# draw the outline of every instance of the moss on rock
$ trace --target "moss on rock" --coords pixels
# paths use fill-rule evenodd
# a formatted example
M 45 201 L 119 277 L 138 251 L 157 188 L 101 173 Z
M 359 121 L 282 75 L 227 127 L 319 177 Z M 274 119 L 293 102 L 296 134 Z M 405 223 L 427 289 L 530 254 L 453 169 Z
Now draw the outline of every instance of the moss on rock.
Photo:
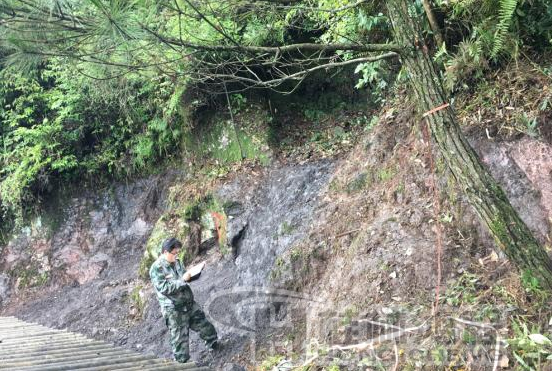
M 175 237 L 183 242 L 184 246 L 179 257 L 185 263 L 189 262 L 195 257 L 199 250 L 199 246 L 202 242 L 214 238 L 218 243 L 223 253 L 226 247 L 226 230 L 227 218 L 222 203 L 217 200 L 213 195 L 209 194 L 206 196 L 195 199 L 188 203 L 180 202 L 173 203 L 172 207 L 158 219 L 146 243 L 144 254 L 139 267 L 139 276 L 143 279 L 149 279 L 149 269 L 151 265 L 159 255 L 161 251 L 161 244 L 166 238 Z M 199 226 L 199 236 L 195 236 L 195 232 L 194 225 Z
M 227 164 L 237 162 L 243 159 L 251 159 L 256 160 L 265 165 L 271 162 L 271 154 L 269 143 L 270 129 L 269 125 L 270 119 L 266 114 L 266 110 L 256 106 L 252 106 L 235 116 L 235 123 L 227 119 L 226 115 L 218 113 L 206 119 L 204 123 L 184 137 L 183 146 L 190 153 L 196 154 L 202 157 L 213 159 L 223 164 Z

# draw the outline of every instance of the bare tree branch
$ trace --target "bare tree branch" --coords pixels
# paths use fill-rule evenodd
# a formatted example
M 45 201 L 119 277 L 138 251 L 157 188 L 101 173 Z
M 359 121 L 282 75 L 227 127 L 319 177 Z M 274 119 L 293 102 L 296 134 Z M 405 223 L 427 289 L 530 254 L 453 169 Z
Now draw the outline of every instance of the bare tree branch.
M 343 67 L 353 64 L 365 63 L 385 59 L 395 58 L 399 56 L 397 53 L 389 52 L 378 56 L 358 58 L 340 62 L 332 62 L 320 65 L 299 71 L 295 73 L 289 74 L 282 73 L 282 77 L 265 80 L 260 79 L 257 75 L 252 75 L 257 78 L 241 76 L 234 74 L 214 73 L 206 74 L 205 79 L 225 81 L 233 80 L 242 82 L 256 88 L 262 87 L 271 88 L 278 86 L 287 81 L 298 80 L 303 80 L 308 75 L 319 70 Z
M 204 45 L 185 42 L 169 37 L 163 36 L 148 28 L 146 30 L 165 42 L 171 44 L 198 50 L 213 51 L 245 51 L 257 53 L 267 53 L 276 54 L 284 52 L 307 51 L 323 51 L 327 52 L 346 51 L 384 52 L 390 52 L 401 53 L 403 49 L 397 45 L 393 44 L 356 44 L 342 43 L 328 44 L 306 43 L 292 44 L 273 47 L 259 46 L 229 45 Z

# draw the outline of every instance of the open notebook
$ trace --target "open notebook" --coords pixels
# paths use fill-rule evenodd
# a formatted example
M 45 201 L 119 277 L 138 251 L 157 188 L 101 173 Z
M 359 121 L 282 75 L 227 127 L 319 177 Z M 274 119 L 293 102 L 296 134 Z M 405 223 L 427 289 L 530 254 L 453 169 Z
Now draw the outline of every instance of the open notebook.
M 191 276 L 191 281 L 198 279 L 205 265 L 205 262 L 200 262 L 202 263 L 197 264 L 186 270 L 186 272 L 189 272 Z

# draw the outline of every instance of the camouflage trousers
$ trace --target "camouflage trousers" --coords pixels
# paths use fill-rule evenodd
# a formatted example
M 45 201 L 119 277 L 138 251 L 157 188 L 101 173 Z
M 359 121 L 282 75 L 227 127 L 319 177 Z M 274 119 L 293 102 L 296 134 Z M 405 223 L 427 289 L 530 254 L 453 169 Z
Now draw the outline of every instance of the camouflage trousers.
M 201 338 L 209 345 L 217 339 L 217 334 L 213 325 L 209 322 L 200 306 L 194 302 L 192 307 L 189 311 L 184 311 L 177 309 L 167 309 L 164 315 L 165 321 L 170 333 L 170 341 L 174 356 L 176 361 L 183 363 L 188 361 L 190 357 L 189 352 L 189 329 L 198 332 Z

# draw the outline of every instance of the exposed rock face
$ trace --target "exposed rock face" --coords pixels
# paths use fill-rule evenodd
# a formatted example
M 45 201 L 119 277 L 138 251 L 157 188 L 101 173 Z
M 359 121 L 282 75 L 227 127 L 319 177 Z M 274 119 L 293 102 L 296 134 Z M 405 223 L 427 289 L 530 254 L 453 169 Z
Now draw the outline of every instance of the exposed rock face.
M 0 305 L 1 307 L 3 301 L 8 298 L 8 297 L 10 293 L 10 280 L 8 275 L 4 273 L 0 273 Z
M 507 146 L 509 154 L 511 157 L 522 170 L 532 184 L 534 189 L 540 191 L 540 199 L 542 207 L 548 212 L 548 217 L 551 224 L 552 222 L 552 145 L 546 143 L 533 140 L 526 138 L 520 140 L 512 143 Z
M 234 254 L 236 270 L 235 282 L 241 286 L 247 285 L 264 286 L 268 283 L 268 276 L 278 256 L 303 237 L 315 215 L 313 214 L 320 197 L 328 183 L 333 165 L 329 161 L 297 166 L 288 166 L 270 172 L 263 185 L 250 194 L 244 194 L 248 180 L 243 178 L 220 189 L 218 193 L 221 198 L 232 205 L 228 226 L 228 239 L 234 246 Z
M 56 280 L 60 289 L 40 299 L 23 304 L 22 316 L 55 327 L 65 327 L 134 348 L 140 343 L 140 349 L 169 357 L 170 351 L 165 325 L 149 283 L 138 280 L 137 273 L 145 242 L 155 223 L 156 206 L 151 206 L 149 192 L 158 185 L 168 184 L 169 180 L 149 179 L 132 185 L 116 187 L 116 197 L 107 194 L 73 199 L 68 207 L 68 218 L 52 238 L 43 240 L 48 269 L 59 272 L 64 281 Z M 255 311 L 239 313 L 239 300 L 249 299 L 248 295 L 257 288 L 270 286 L 270 274 L 279 255 L 304 237 L 315 216 L 314 212 L 319 196 L 327 186 L 333 169 L 331 162 L 323 161 L 303 165 L 281 166 L 265 170 L 253 179 L 249 176 L 242 176 L 218 190 L 216 195 L 230 207 L 226 212 L 229 218 L 227 239 L 236 245 L 235 254 L 220 255 L 217 248 L 212 248 L 199 258 L 208 260 L 208 264 L 200 279 L 192 284 L 195 299 L 202 304 L 228 289 L 245 290 L 246 296 L 221 297 L 205 309 L 216 322 L 220 335 L 231 339 L 226 358 L 219 359 L 226 362 L 231 355 L 244 346 L 249 338 L 236 334 L 232 315 L 239 315 L 253 332 L 256 325 L 268 327 L 273 317 L 264 315 L 271 310 L 269 296 L 262 296 Z M 14 256 L 8 266 L 13 267 L 26 261 L 25 256 L 17 252 L 18 239 L 13 239 L 8 247 Z M 195 333 L 191 335 L 191 349 L 195 359 L 204 358 L 204 346 Z M 135 292 L 139 293 L 143 307 L 143 314 L 138 321 L 132 318 L 136 313 Z M 24 242 L 34 246 L 42 241 L 31 232 Z M 51 308 L 40 312 L 38 308 Z
M 100 277 L 104 270 L 114 264 L 114 259 L 134 252 L 141 254 L 144 243 L 152 227 L 152 222 L 158 214 L 158 194 L 163 191 L 163 184 L 173 176 L 169 175 L 160 182 L 156 176 L 127 185 L 119 185 L 110 190 L 95 193 L 89 192 L 62 203 L 55 217 L 61 220 L 58 226 L 45 225 L 42 218 L 35 219 L 31 225 L 22 229 L 5 247 L 0 262 L 0 267 L 6 277 L 10 276 L 9 281 L 16 290 L 28 287 L 49 285 L 58 287 L 68 283 L 81 285 Z
M 525 138 L 517 141 L 503 143 L 485 140 L 475 141 L 475 146 L 483 161 L 489 168 L 493 176 L 502 186 L 507 194 L 510 201 L 521 217 L 531 229 L 540 242 L 544 244 L 549 236 L 552 219 L 552 146 L 535 140 Z

